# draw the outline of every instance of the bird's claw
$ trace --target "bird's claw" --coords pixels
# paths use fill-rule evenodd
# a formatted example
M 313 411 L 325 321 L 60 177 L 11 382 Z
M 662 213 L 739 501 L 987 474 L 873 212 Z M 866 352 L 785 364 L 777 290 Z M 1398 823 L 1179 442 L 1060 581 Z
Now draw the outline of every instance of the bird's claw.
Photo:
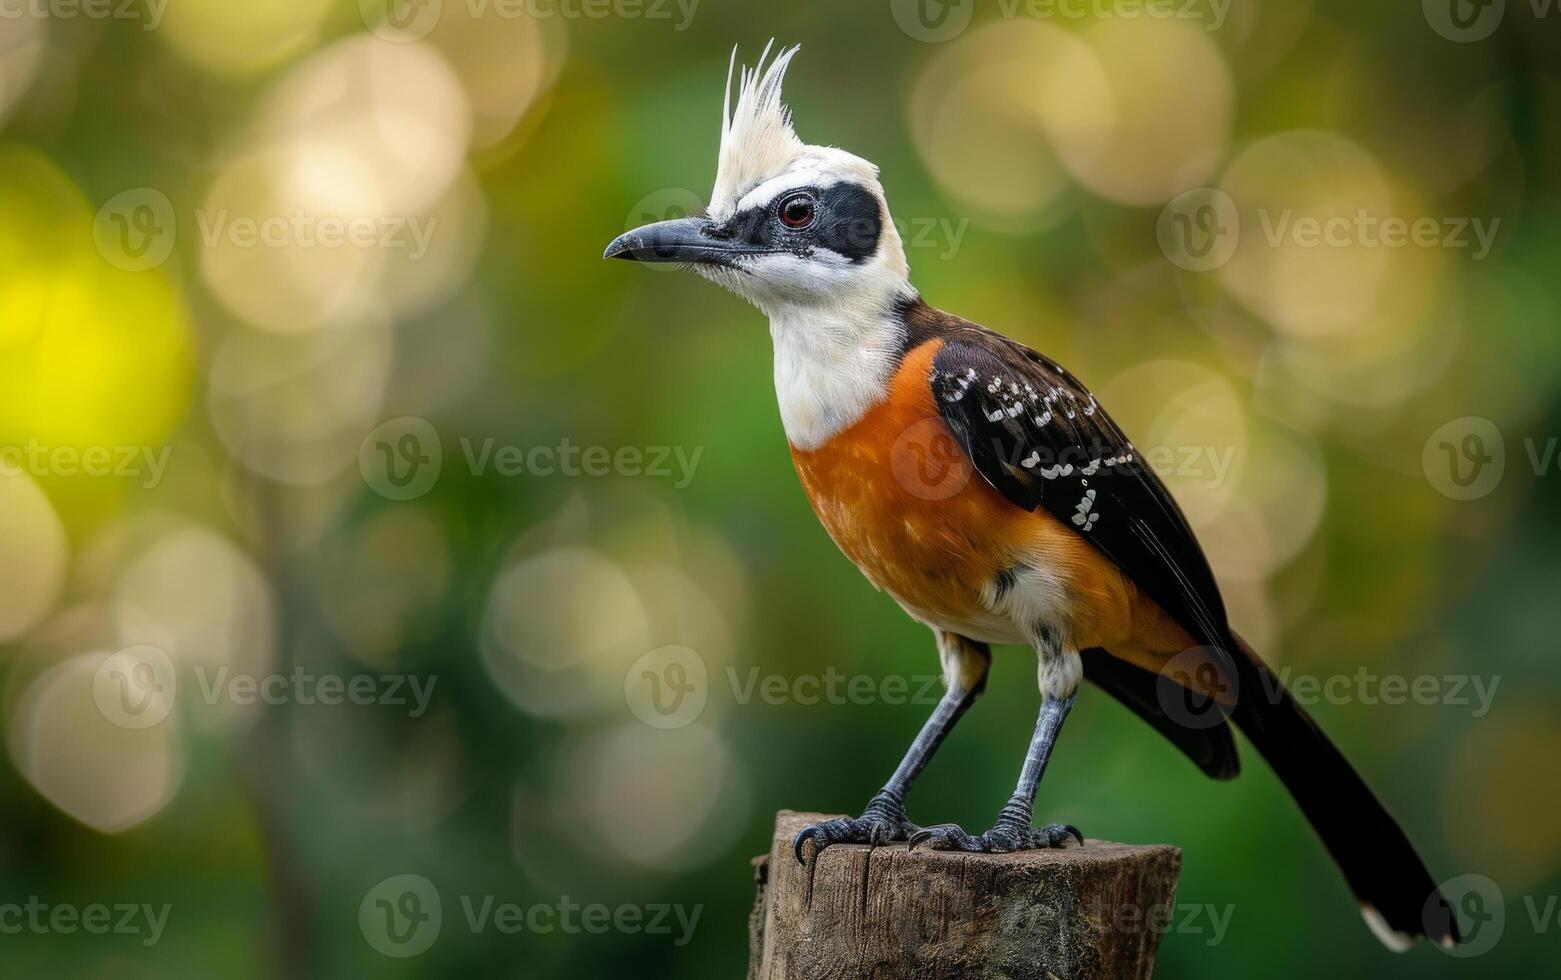
M 1070 837 L 1080 845 L 1084 842 L 1081 832 L 1071 825 L 1051 824 L 1038 828 L 1025 823 L 1000 819 L 995 826 L 978 837 L 970 835 L 957 825 L 949 824 L 926 828 L 911 835 L 909 845 L 912 850 L 924 843 L 934 850 L 953 850 L 978 853 L 1005 853 L 1022 850 L 1056 848 L 1062 847 Z
M 810 825 L 798 833 L 794 841 L 794 852 L 799 863 L 807 864 L 805 847 L 810 840 L 813 844 L 814 856 L 832 844 L 851 843 L 876 845 L 905 840 L 909 834 L 919 833 L 920 829 L 907 820 L 900 805 L 882 795 L 874 797 L 861 818 L 835 818 Z

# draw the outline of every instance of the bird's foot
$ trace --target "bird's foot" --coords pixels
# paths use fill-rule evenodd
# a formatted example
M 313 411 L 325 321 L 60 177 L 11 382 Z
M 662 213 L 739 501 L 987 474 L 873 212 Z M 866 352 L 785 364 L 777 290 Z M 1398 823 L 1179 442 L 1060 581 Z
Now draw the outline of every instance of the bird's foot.
M 1005 853 L 1022 850 L 1054 848 L 1062 847 L 1070 838 L 1083 845 L 1082 834 L 1072 825 L 1050 824 L 1043 827 L 1034 827 L 1028 813 L 1005 807 L 994 826 L 979 836 L 972 836 L 956 825 L 949 824 L 930 827 L 912 834 L 909 840 L 911 849 L 923 844 L 935 850 L 953 850 L 983 853 Z
M 794 841 L 794 850 L 798 861 L 805 864 L 805 845 L 811 840 L 814 857 L 831 844 L 854 843 L 875 845 L 905 840 L 911 835 L 920 832 L 920 828 L 908 821 L 902 803 L 891 795 L 881 792 L 875 795 L 860 818 L 836 818 L 810 825 L 799 832 Z

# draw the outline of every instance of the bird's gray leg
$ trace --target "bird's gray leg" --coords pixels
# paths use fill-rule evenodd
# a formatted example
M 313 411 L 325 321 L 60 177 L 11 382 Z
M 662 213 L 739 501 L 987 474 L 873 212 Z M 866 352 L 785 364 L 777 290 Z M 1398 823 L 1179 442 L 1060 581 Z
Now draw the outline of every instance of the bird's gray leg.
M 1001 810 L 993 827 L 978 837 L 973 837 L 954 824 L 932 827 L 912 834 L 912 847 L 925 842 L 934 849 L 986 852 L 1001 852 L 1059 846 L 1070 836 L 1082 844 L 1083 838 L 1077 828 L 1054 823 L 1038 829 L 1033 826 L 1034 799 L 1063 723 L 1073 706 L 1083 669 L 1077 653 L 1047 639 L 1046 643 L 1036 642 L 1041 659 L 1039 672 L 1042 701 L 1035 727 L 1014 793 Z
M 804 844 L 813 841 L 815 853 L 832 844 L 841 843 L 876 844 L 905 839 L 920 829 L 908 821 L 905 811 L 905 800 L 911 786 L 959 719 L 984 691 L 990 662 L 990 652 L 987 646 L 951 633 L 939 633 L 938 640 L 946 691 L 885 786 L 871 799 L 861 818 L 838 818 L 807 826 L 797 836 L 793 845 L 798 861 L 804 860 Z

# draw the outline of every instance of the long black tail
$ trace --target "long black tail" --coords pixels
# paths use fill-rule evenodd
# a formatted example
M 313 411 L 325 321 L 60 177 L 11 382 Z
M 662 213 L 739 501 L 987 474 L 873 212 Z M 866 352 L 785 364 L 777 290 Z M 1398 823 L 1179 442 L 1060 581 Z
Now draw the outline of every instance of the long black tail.
M 1456 917 L 1403 832 L 1346 759 L 1245 642 L 1235 637 L 1240 652 L 1234 655 L 1238 675 L 1237 704 L 1230 715 L 1280 777 L 1338 865 L 1361 906 L 1368 925 L 1389 948 L 1406 949 L 1416 936 L 1425 936 L 1447 947 L 1460 941 Z

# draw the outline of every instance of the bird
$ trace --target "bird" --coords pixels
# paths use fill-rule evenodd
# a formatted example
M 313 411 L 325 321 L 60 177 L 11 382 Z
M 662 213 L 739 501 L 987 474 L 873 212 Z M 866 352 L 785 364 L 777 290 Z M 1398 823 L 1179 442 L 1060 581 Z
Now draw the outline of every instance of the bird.
M 716 179 L 706 211 L 627 231 L 606 247 L 604 258 L 680 265 L 748 300 L 770 320 L 777 402 L 796 471 L 815 513 L 838 547 L 876 587 L 933 632 L 946 689 L 901 762 L 858 818 L 834 818 L 805 827 L 794 840 L 798 861 L 836 844 L 910 841 L 911 847 L 994 853 L 1085 844 L 1077 827 L 1034 821 L 1034 800 L 1062 728 L 1085 679 L 1125 704 L 1214 779 L 1232 779 L 1240 768 L 1231 726 L 1239 727 L 1287 788 L 1345 877 L 1368 926 L 1388 948 L 1401 952 L 1422 936 L 1449 948 L 1461 940 L 1455 915 L 1402 829 L 1343 755 L 1231 625 L 1211 567 L 1181 509 L 1134 444 L 1082 382 L 1057 362 L 1003 335 L 932 306 L 916 290 L 876 165 L 841 148 L 806 144 L 797 135 L 781 87 L 800 45 L 770 56 L 773 40 L 753 68 L 742 68 L 732 103 L 735 48 L 728 64 Z M 973 835 L 954 823 L 923 827 L 909 821 L 906 803 L 911 786 L 955 725 L 985 690 L 994 645 L 1026 645 L 1036 652 L 1040 707 L 1013 793 L 988 830 Z

